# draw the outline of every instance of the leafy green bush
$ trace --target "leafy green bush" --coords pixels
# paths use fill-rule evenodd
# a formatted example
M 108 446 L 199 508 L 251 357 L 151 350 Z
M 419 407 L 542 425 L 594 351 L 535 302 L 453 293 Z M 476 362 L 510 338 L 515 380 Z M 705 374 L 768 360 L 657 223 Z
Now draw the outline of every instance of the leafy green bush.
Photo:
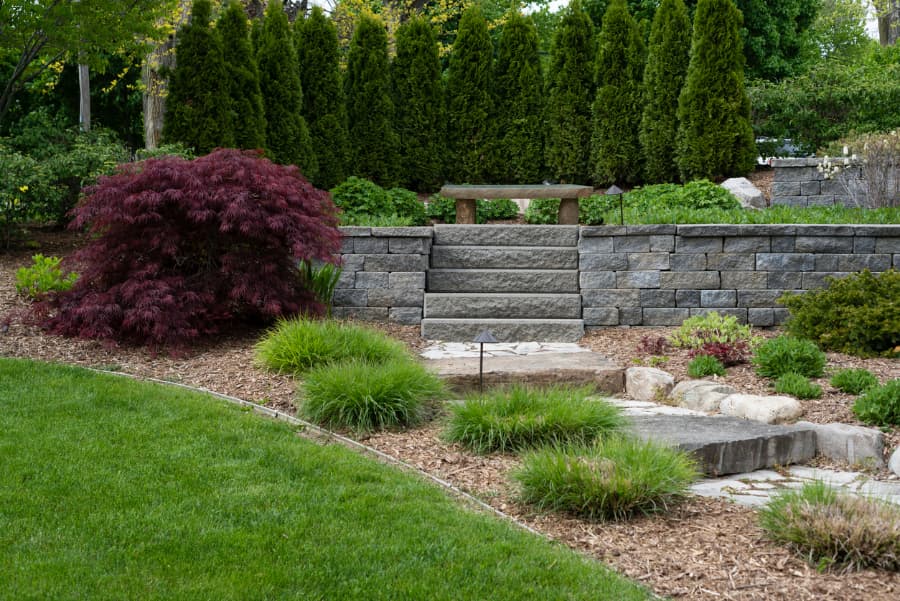
M 579 223 L 585 225 L 600 225 L 605 223 L 604 215 L 609 209 L 609 205 L 612 197 L 608 197 L 597 195 L 593 195 L 579 200 Z
M 766 341 L 757 348 L 751 361 L 756 367 L 756 373 L 764 377 L 777 378 L 788 373 L 794 373 L 809 377 L 819 377 L 823 375 L 826 362 L 825 354 L 812 341 L 788 336 L 780 336 Z
M 837 567 L 856 569 L 871 567 L 895 571 L 900 570 L 900 509 L 884 501 L 857 497 L 839 493 L 822 482 L 806 483 L 800 490 L 787 490 L 774 496 L 759 512 L 760 525 L 773 540 L 786 544 L 799 555 L 820 568 Z
M 78 278 L 78 274 L 73 272 L 64 273 L 60 265 L 62 260 L 57 257 L 45 257 L 41 254 L 37 254 L 32 257 L 33 266 L 19 268 L 16 273 L 16 290 L 20 294 L 34 300 L 39 300 L 51 293 L 62 292 L 70 289 Z
M 492 199 L 476 202 L 476 211 L 481 214 L 481 218 L 485 221 L 515 219 L 518 215 L 518 205 L 510 199 Z
M 791 395 L 801 399 L 816 399 L 822 397 L 822 390 L 821 386 L 814 384 L 806 377 L 800 374 L 791 372 L 782 374 L 776 381 L 775 386 L 775 391 L 779 393 Z
M 711 375 L 724 376 L 726 372 L 723 363 L 715 357 L 710 355 L 698 355 L 689 362 L 687 370 L 689 375 L 693 378 L 700 378 Z
M 525 223 L 534 224 L 557 224 L 559 207 L 561 201 L 557 198 L 542 198 L 538 199 L 532 199 L 525 211 L 524 216 Z
M 899 354 L 895 348 L 900 340 L 900 305 L 897 301 L 900 296 L 900 272 L 893 269 L 876 276 L 867 270 L 839 279 L 829 278 L 827 287 L 797 295 L 786 294 L 778 300 L 790 310 L 791 315 L 786 324 L 787 331 L 794 335 L 808 338 L 815 341 L 824 348 L 862 356 Z
M 383 216 L 376 216 L 365 214 L 354 215 L 350 216 L 343 214 L 341 217 L 341 225 L 347 226 L 384 227 L 408 227 L 413 225 L 412 219 L 406 217 L 401 217 L 395 214 Z
M 382 187 L 370 181 L 355 176 L 351 176 L 331 190 L 332 202 L 342 210 L 342 224 L 346 219 L 353 220 L 362 215 L 373 216 L 387 216 L 394 213 L 393 205 L 391 197 Z
M 883 385 L 870 388 L 862 395 L 857 398 L 852 407 L 854 414 L 863 422 L 879 426 L 900 425 L 900 378 L 889 381 Z
M 170 144 L 164 144 L 154 149 L 148 149 L 144 148 L 138 149 L 135 153 L 135 160 L 145 160 L 151 158 L 156 158 L 166 156 L 176 156 L 188 160 L 196 159 L 196 156 L 191 148 L 185 146 L 179 142 Z
M 497 390 L 485 397 L 470 397 L 462 404 L 452 406 L 450 422 L 445 432 L 446 440 L 458 442 L 479 453 L 516 451 L 548 444 L 588 444 L 597 437 L 617 429 L 623 425 L 623 419 L 619 410 L 606 402 L 589 398 L 593 388 L 554 387 L 546 389 L 532 389 L 516 384 L 508 389 Z
M 522 467 L 512 475 L 520 483 L 522 500 L 542 510 L 562 511 L 593 519 L 622 519 L 638 513 L 647 514 L 665 509 L 686 496 L 690 484 L 698 475 L 696 464 L 688 454 L 653 442 L 615 436 L 599 440 L 590 447 L 547 448 L 527 453 L 523 458 Z
M 477 199 L 476 204 L 476 220 L 477 224 L 483 224 L 490 220 L 513 219 L 518 216 L 518 207 L 511 199 Z M 433 195 L 426 208 L 427 217 L 447 223 L 456 223 L 456 200 L 438 195 Z
M 755 342 L 750 325 L 741 325 L 736 317 L 729 315 L 722 315 L 713 311 L 703 315 L 696 315 L 685 320 L 679 328 L 669 336 L 669 342 L 677 348 L 684 348 L 697 349 L 708 343 L 731 343 L 743 341 L 751 344 Z
M 410 221 L 409 225 L 418 226 L 427 224 L 427 218 L 424 203 L 419 200 L 415 192 L 401 188 L 392 188 L 387 191 L 392 207 L 393 213 L 403 219 L 407 219 Z
M 878 385 L 878 380 L 872 373 L 865 369 L 842 369 L 833 375 L 830 380 L 830 384 L 834 387 L 848 394 L 859 394 L 870 388 Z
M 408 358 L 408 353 L 403 344 L 376 331 L 342 322 L 327 320 L 320 321 L 303 318 L 294 318 L 278 322 L 254 347 L 257 363 L 274 372 L 297 374 L 316 366 L 354 359 L 364 360 L 375 364 Z
M 315 367 L 305 374 L 298 408 L 301 416 L 327 427 L 346 428 L 361 432 L 415 424 L 423 417 L 424 402 L 442 397 L 444 390 L 442 381 L 417 362 L 406 357 L 381 363 L 355 360 Z

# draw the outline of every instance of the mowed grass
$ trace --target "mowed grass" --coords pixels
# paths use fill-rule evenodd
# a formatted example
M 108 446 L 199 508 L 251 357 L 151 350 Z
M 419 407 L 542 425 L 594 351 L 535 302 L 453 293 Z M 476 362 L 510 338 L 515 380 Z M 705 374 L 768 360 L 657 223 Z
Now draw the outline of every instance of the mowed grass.
M 303 439 L 288 425 L 263 418 L 209 396 L 79 369 L 0 358 L 0 597 L 11 599 L 542 599 L 647 599 L 647 591 L 613 573 L 600 564 L 487 515 L 468 510 L 430 483 L 337 446 L 320 446 Z

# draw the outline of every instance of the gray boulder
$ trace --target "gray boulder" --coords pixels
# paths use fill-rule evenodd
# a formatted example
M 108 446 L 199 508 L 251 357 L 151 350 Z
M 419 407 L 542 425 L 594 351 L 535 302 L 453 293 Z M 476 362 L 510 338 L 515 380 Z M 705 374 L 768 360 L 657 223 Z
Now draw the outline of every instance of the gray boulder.
M 900 476 L 900 447 L 899 447 L 893 451 L 889 460 L 888 465 L 889 468 L 895 475 Z
M 737 197 L 740 203 L 743 208 L 762 209 L 766 207 L 766 200 L 762 192 L 749 181 L 746 178 L 740 177 L 738 178 L 731 178 L 724 181 L 721 186 Z
M 633 367 L 627 369 L 625 373 L 625 386 L 626 394 L 631 398 L 636 400 L 656 402 L 667 397 L 674 386 L 674 376 L 660 369 L 645 367 Z
M 677 384 L 671 392 L 670 397 L 677 406 L 696 411 L 711 413 L 718 412 L 721 400 L 726 396 L 738 392 L 732 386 L 705 380 L 685 380 Z
M 720 403 L 720 411 L 726 415 L 757 421 L 769 424 L 778 424 L 791 423 L 802 415 L 802 409 L 798 400 L 792 397 L 782 396 L 764 396 L 744 394 L 731 394 L 722 399 Z
M 880 468 L 884 466 L 883 452 L 884 446 L 884 435 L 880 430 L 840 423 L 818 424 L 799 421 L 797 425 L 811 428 L 816 431 L 818 453 L 829 458 L 844 461 L 852 465 L 862 465 Z

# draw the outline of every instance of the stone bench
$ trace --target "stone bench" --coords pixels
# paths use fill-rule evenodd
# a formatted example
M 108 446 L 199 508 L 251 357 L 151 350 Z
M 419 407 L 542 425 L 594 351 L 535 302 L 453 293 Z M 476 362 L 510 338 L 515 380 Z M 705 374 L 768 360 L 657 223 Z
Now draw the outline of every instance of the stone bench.
M 593 188 L 589 186 L 559 184 L 555 185 L 446 185 L 441 188 L 439 195 L 456 200 L 456 224 L 476 224 L 476 199 L 532 199 L 561 198 L 558 219 L 559 225 L 577 225 L 579 213 L 578 200 L 593 195 Z

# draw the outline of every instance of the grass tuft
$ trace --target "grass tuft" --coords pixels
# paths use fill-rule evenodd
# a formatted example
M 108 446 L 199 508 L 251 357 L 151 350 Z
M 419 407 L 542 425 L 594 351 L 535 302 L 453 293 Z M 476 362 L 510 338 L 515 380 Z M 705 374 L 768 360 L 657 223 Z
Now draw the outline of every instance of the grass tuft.
M 562 511 L 591 519 L 618 520 L 637 514 L 648 514 L 664 510 L 687 496 L 689 484 L 699 475 L 695 461 L 686 453 L 648 441 L 642 441 L 632 438 L 615 436 L 600 440 L 590 447 L 567 447 L 541 449 L 525 454 L 521 468 L 513 474 L 521 487 L 521 499 L 541 510 Z
M 713 375 L 718 376 L 724 376 L 726 373 L 725 367 L 721 361 L 715 357 L 710 355 L 698 355 L 689 362 L 687 369 L 689 375 L 693 378 L 700 378 Z
M 883 501 L 840 494 L 822 482 L 814 482 L 804 485 L 803 489 L 786 491 L 773 497 L 760 511 L 760 525 L 773 540 L 786 544 L 812 564 L 821 568 L 834 567 L 857 569 L 871 567 L 895 571 L 900 570 L 900 509 Z
M 808 377 L 821 377 L 824 373 L 824 369 L 826 362 L 826 356 L 815 343 L 809 340 L 787 336 L 780 336 L 766 341 L 757 348 L 752 361 L 755 366 L 758 375 L 771 378 L 777 378 L 787 373 L 796 373 Z
M 830 380 L 830 384 L 834 387 L 846 393 L 858 395 L 864 392 L 868 389 L 878 385 L 878 380 L 872 373 L 865 369 L 842 369 L 835 373 Z
M 813 383 L 803 375 L 795 373 L 785 373 L 776 380 L 775 387 L 775 391 L 779 393 L 791 395 L 799 399 L 816 399 L 822 396 L 822 387 Z
M 450 442 L 458 442 L 478 453 L 509 452 L 551 444 L 588 444 L 596 438 L 620 428 L 625 422 L 619 409 L 602 400 L 589 398 L 593 391 L 592 387 L 555 387 L 538 389 L 518 385 L 505 389 L 499 389 L 484 397 L 470 397 L 463 403 L 452 407 L 450 422 L 443 435 Z

